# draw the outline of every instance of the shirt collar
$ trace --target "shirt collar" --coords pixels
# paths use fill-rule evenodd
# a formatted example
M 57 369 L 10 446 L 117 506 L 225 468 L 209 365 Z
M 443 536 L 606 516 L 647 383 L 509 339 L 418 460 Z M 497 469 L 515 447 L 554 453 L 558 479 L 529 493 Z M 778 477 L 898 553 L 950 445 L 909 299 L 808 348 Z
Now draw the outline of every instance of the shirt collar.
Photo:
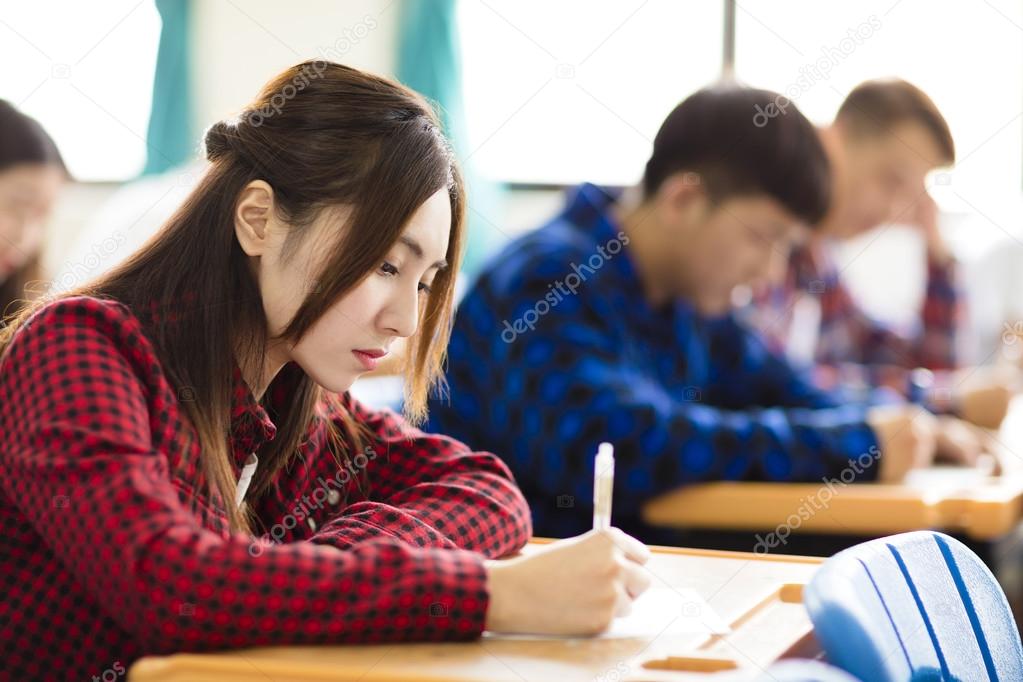
M 572 190 L 562 216 L 568 222 L 590 235 L 596 246 L 603 246 L 612 241 L 621 239 L 620 234 L 624 231 L 613 213 L 613 209 L 622 192 L 612 188 L 600 187 L 590 183 L 584 183 Z M 642 287 L 636 270 L 626 247 L 621 249 L 620 254 L 610 259 L 611 269 L 629 284 L 629 294 L 642 296 Z
M 291 362 L 285 365 L 278 373 L 268 387 L 263 400 L 257 402 L 249 386 L 245 381 L 240 368 L 236 364 L 233 371 L 231 419 L 231 443 L 240 467 L 248 455 L 276 437 L 277 428 L 271 417 L 271 412 L 278 414 L 293 394 L 299 380 L 305 375 L 296 363 Z
M 563 218 L 591 236 L 597 245 L 603 245 L 611 240 L 618 239 L 622 228 L 613 214 L 613 208 L 620 195 L 620 191 L 610 188 L 600 187 L 590 183 L 584 183 L 572 190 L 563 213 Z M 702 322 L 716 323 L 726 323 L 732 319 L 732 313 L 728 312 L 719 317 L 707 318 L 699 314 L 689 301 L 679 298 L 674 299 L 665 311 L 658 313 L 651 309 L 645 297 L 637 270 L 626 247 L 620 255 L 611 259 L 612 266 L 618 274 L 625 286 L 614 289 L 627 299 L 627 304 L 618 309 L 625 310 L 642 311 L 647 318 L 669 320 L 677 327 L 686 328 Z

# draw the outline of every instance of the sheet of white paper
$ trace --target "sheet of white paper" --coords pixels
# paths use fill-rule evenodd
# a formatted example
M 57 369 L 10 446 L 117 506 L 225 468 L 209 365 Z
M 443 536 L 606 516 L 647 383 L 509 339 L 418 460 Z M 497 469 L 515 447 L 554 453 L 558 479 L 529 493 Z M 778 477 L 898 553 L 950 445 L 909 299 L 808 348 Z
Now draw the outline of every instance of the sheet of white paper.
M 649 589 L 633 603 L 631 615 L 614 619 L 610 628 L 597 638 L 653 638 L 661 635 L 700 634 L 725 634 L 731 631 L 729 627 L 701 596 L 692 589 L 659 587 Z M 524 634 L 510 635 L 486 632 L 485 637 L 505 639 L 545 639 L 558 637 Z
M 634 602 L 631 614 L 614 620 L 610 628 L 603 636 L 612 638 L 656 636 L 662 634 L 724 634 L 730 632 L 730 628 L 700 595 L 691 589 L 651 588 Z
M 913 488 L 938 492 L 977 487 L 991 481 L 991 471 L 980 467 L 970 467 L 937 465 L 923 469 L 911 470 L 904 479 L 905 485 Z

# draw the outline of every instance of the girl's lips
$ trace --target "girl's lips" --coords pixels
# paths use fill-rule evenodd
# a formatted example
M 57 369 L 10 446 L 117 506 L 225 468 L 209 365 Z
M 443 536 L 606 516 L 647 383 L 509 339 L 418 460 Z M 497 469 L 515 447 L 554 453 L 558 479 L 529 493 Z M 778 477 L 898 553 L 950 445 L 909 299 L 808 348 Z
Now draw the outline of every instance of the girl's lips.
M 378 366 L 380 359 L 383 355 L 372 354 L 368 352 L 357 350 L 353 350 L 352 353 L 360 362 L 367 371 L 372 371 Z

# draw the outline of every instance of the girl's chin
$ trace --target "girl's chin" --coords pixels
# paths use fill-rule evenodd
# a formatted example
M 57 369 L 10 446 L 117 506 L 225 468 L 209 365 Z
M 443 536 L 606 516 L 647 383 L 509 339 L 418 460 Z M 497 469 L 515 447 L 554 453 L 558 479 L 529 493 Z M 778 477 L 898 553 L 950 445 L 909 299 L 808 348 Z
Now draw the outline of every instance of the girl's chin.
M 328 392 L 337 393 L 343 393 L 349 390 L 355 382 L 358 376 L 345 380 L 333 381 L 326 385 L 321 384 L 321 387 Z
M 323 390 L 333 393 L 343 393 L 349 390 L 354 383 L 361 375 L 361 373 L 356 374 L 339 372 L 331 373 L 315 373 L 306 371 L 307 373 Z

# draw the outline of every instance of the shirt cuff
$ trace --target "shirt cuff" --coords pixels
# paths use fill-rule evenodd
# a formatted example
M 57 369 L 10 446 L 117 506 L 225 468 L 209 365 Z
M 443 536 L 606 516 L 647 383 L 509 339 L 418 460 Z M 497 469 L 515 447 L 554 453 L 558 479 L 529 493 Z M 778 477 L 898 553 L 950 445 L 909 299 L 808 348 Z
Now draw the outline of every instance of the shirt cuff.
M 877 437 L 865 419 L 866 410 L 863 410 L 864 418 L 835 428 L 831 433 L 830 456 L 826 459 L 824 482 L 834 484 L 847 484 L 855 482 L 872 482 L 878 478 L 881 452 Z
M 421 550 L 423 554 L 422 570 L 416 570 L 418 584 L 411 593 L 405 593 L 394 605 L 395 610 L 407 614 L 403 619 L 400 614 L 397 619 L 406 621 L 411 630 L 425 633 L 424 639 L 437 641 L 468 640 L 479 637 L 484 630 L 490 600 L 487 585 L 487 573 L 482 555 L 466 550 Z

